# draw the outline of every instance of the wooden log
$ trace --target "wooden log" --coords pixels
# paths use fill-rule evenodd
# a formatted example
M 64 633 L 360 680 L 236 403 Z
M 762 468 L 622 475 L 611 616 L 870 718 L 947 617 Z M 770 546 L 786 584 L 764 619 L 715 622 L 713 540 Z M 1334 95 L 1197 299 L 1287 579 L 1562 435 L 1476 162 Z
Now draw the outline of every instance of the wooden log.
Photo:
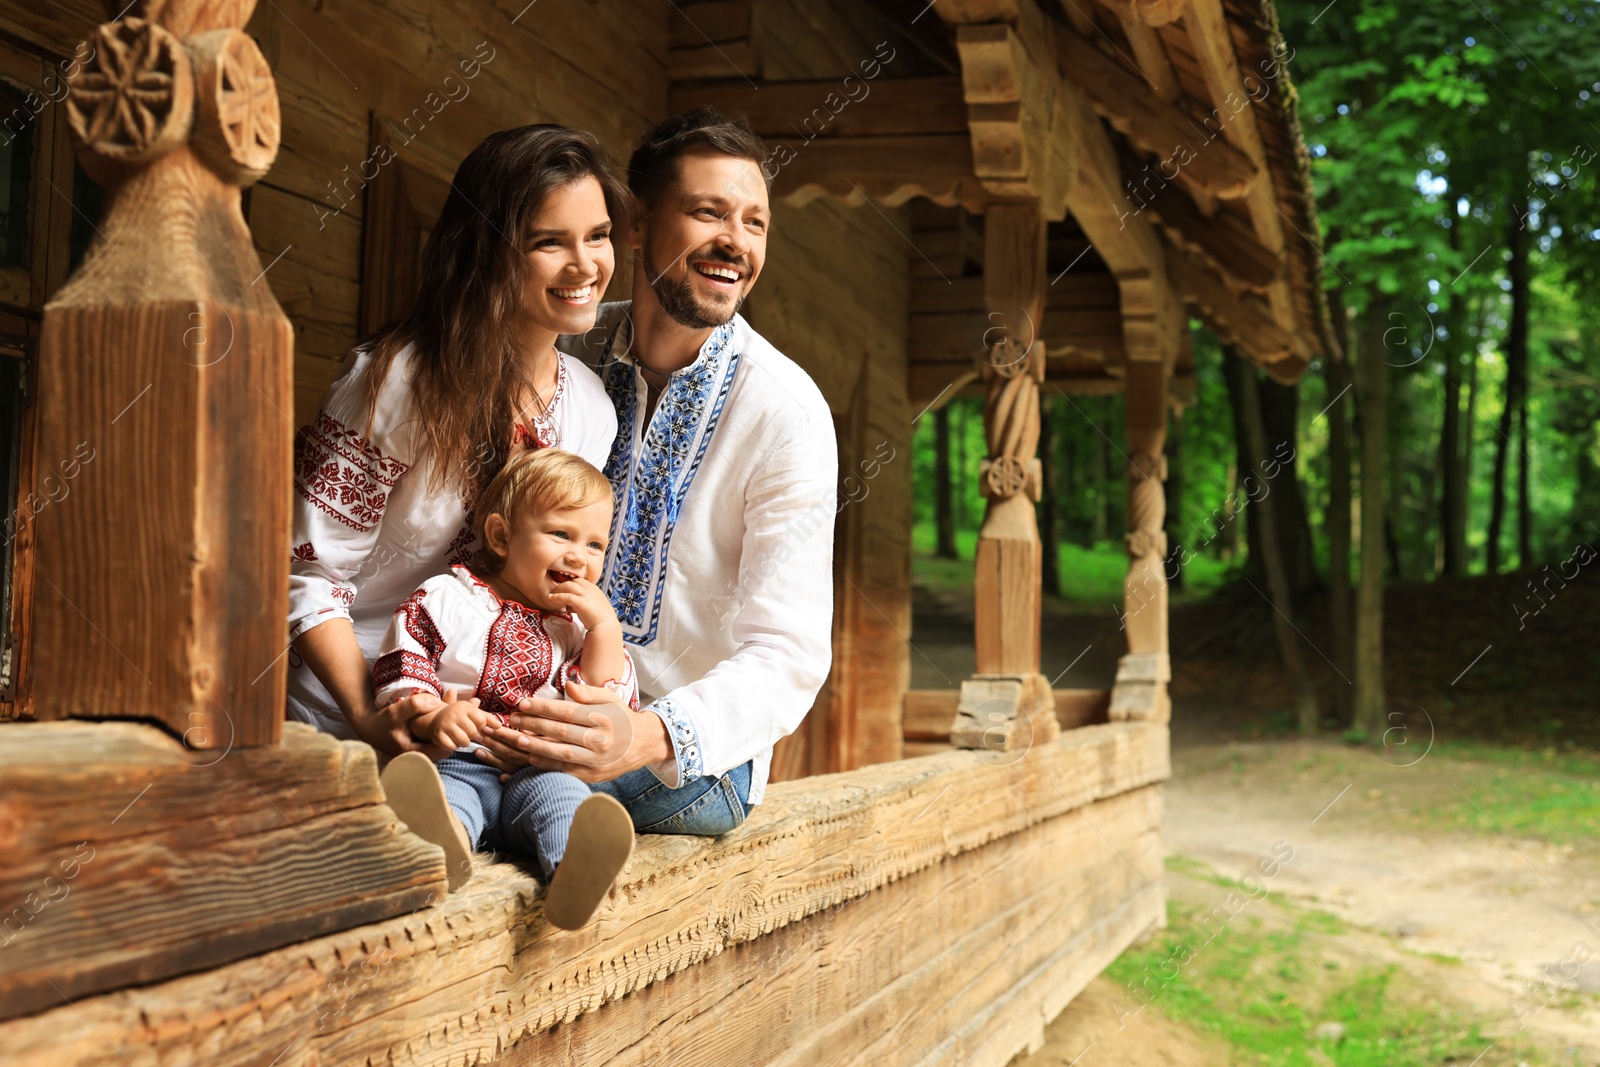
M 718 982 L 705 1004 L 727 994 L 725 982 L 748 985 L 749 972 L 697 967 L 741 945 L 1046 822 L 1067 827 L 1085 822 L 1071 811 L 1163 781 L 1170 772 L 1167 730 L 1158 723 L 1114 723 L 1077 730 L 1001 764 L 989 754 L 957 751 L 776 785 L 739 831 L 717 841 L 645 836 L 596 922 L 579 933 L 556 932 L 543 923 L 538 883 L 513 865 L 480 861 L 473 881 L 437 908 L 261 954 L 200 974 L 94 997 L 0 1025 L 0 1042 L 15 1067 L 69 1063 L 135 1065 L 201 1058 L 230 1063 L 311 1063 L 474 1061 L 549 1031 L 556 1042 L 591 1012 L 599 1030 L 637 1035 L 626 1006 L 672 974 L 707 974 Z M 1160 812 L 1132 796 L 1133 822 L 1153 831 Z M 722 1030 L 715 1012 L 701 1015 L 707 1025 Z M 1061 883 L 1028 874 L 1032 886 Z M 1144 872 L 1157 881 L 1159 862 Z
M 1268 307 L 1248 296 L 1231 291 L 1220 279 L 1212 267 L 1187 250 L 1172 243 L 1165 242 L 1165 260 L 1172 285 L 1183 301 L 1225 341 L 1234 344 L 1253 361 L 1269 365 L 1288 358 L 1294 350 L 1293 338 L 1280 324 Z
M 852 206 L 861 206 L 869 199 L 884 206 L 897 206 L 918 195 L 948 206 L 959 204 L 980 211 L 989 197 L 972 168 L 970 138 L 965 135 L 918 135 L 819 139 L 786 146 L 790 151 L 775 149 L 766 166 L 775 171 L 774 195 L 799 207 L 822 195 L 833 196 Z
M 906 756 L 928 754 L 924 751 L 911 752 L 911 742 L 931 745 L 948 743 L 951 725 L 959 704 L 960 691 L 955 689 L 942 690 L 910 690 L 906 693 L 903 717 L 903 734 L 908 743 Z M 1053 691 L 1054 714 L 1060 729 L 1066 730 L 1109 721 L 1110 690 L 1058 689 Z
M 667 55 L 667 68 L 670 78 L 675 81 L 683 80 L 734 77 L 756 79 L 761 76 L 760 58 L 749 38 L 719 42 L 703 41 L 697 45 L 670 48 Z
M 90 40 L 102 60 L 78 69 L 64 107 L 84 169 L 112 190 L 106 214 L 80 268 L 45 309 L 41 346 L 38 452 L 50 464 L 93 450 L 94 460 L 75 481 L 76 504 L 40 515 L 34 655 L 43 662 L 74 667 L 35 672 L 35 712 L 42 720 L 78 716 L 152 719 L 211 745 L 231 733 L 238 745 L 268 744 L 277 738 L 284 704 L 283 621 L 287 614 L 291 429 L 278 410 L 290 406 L 292 338 L 288 322 L 266 285 L 239 207 L 239 185 L 262 173 L 277 148 L 277 103 L 270 73 L 253 42 L 227 22 L 246 10 L 189 3 L 155 4 L 158 22 L 134 17 L 99 27 Z M 119 105 L 117 78 L 161 86 Z M 217 72 L 230 63 L 231 81 Z
M 43 1010 L 91 994 L 204 969 L 311 937 L 412 911 L 445 894 L 443 852 L 406 831 L 384 802 L 373 751 L 362 743 L 340 742 L 297 723 L 287 726 L 280 746 L 188 748 L 150 726 L 118 723 L 9 724 L 0 754 L 0 899 L 15 905 L 2 921 L 8 950 L 0 953 L 0 1018 Z
M 1225 140 L 1213 140 L 1214 135 L 1192 121 L 1181 108 L 1160 98 L 1145 79 L 1099 49 L 1096 44 L 1074 33 L 1060 32 L 1055 35 L 1069 75 L 1098 113 L 1143 152 L 1153 155 L 1164 168 L 1162 176 L 1201 188 L 1209 195 L 1225 200 L 1248 195 L 1256 171 L 1250 156 Z
M 635 1067 L 675 1059 L 801 1067 L 808 1064 L 1005 1065 L 1015 1053 L 1040 1041 L 1044 1024 L 1139 933 L 1161 923 L 1159 800 L 1152 788 L 1097 805 L 1086 816 L 1060 818 L 874 892 L 867 897 L 735 949 L 560 1030 L 546 1032 L 512 1048 L 507 1064 L 598 1063 Z M 1061 854 L 1076 857 L 1073 877 L 1062 877 L 1056 865 Z
M 1061 79 L 1054 56 L 1045 51 L 1042 13 L 1031 3 L 1018 5 L 1018 20 L 958 26 L 956 39 L 961 58 L 963 93 L 967 103 L 974 169 L 988 191 L 998 197 L 1036 199 L 1047 217 L 1060 218 L 1064 212 L 1066 191 L 1076 176 L 1075 143 L 1069 134 L 1067 117 L 1058 100 Z
M 1258 240 L 1270 251 L 1280 255 L 1286 246 L 1283 215 L 1255 113 L 1256 101 L 1265 97 L 1258 76 L 1253 75 L 1248 86 L 1241 74 L 1230 26 L 1220 0 L 1194 0 L 1185 9 L 1183 22 L 1210 96 L 1213 115 L 1227 141 L 1242 151 L 1249 159 L 1255 172 L 1246 202 Z M 1292 340 L 1298 355 L 1307 356 L 1321 346 L 1313 343 L 1297 328 L 1291 292 L 1286 276 L 1273 284 L 1268 291 L 1274 321 Z
M 726 115 L 746 117 L 757 134 L 769 140 L 769 151 L 781 142 L 809 141 L 814 138 L 934 134 L 967 134 L 967 111 L 960 79 L 949 75 L 867 79 L 853 73 L 841 78 L 762 82 L 755 88 L 741 79 L 719 78 L 707 81 L 673 82 L 666 108 L 671 114 L 702 105 L 711 105 Z
M 1207 218 L 1181 190 L 1169 187 L 1160 191 L 1143 205 L 1160 225 L 1168 240 L 1205 257 L 1222 275 L 1222 280 L 1233 291 L 1267 292 L 1283 274 L 1282 256 L 1270 251 L 1256 239 L 1253 232 L 1226 210 Z M 1136 181 L 1148 175 L 1134 173 L 1128 179 Z

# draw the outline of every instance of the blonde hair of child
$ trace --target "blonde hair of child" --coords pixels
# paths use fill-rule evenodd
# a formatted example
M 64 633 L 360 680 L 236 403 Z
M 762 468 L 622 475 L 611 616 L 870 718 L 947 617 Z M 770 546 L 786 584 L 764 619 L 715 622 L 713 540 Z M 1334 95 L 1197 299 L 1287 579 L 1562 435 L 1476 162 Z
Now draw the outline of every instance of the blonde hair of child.
M 488 516 L 499 513 L 513 527 L 524 514 L 584 507 L 612 497 L 612 487 L 601 471 L 577 454 L 553 447 L 522 452 L 510 459 L 484 490 L 474 514 L 474 525 L 480 540 L 487 541 L 483 527 Z M 491 569 L 498 570 L 505 561 L 486 548 L 482 554 Z

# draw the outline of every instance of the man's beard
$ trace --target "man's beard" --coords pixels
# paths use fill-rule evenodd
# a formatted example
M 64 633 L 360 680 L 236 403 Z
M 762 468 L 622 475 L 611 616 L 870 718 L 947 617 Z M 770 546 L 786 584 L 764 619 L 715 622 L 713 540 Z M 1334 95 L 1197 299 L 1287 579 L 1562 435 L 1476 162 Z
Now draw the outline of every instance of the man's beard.
M 698 330 L 717 327 L 731 320 L 743 305 L 745 292 L 740 292 L 730 308 L 724 310 L 721 306 L 704 304 L 696 299 L 689 274 L 693 269 L 688 263 L 688 255 L 684 255 L 685 275 L 676 283 L 666 277 L 666 269 L 657 274 L 653 265 L 652 248 L 648 243 L 644 250 L 644 268 L 652 274 L 651 287 L 660 305 L 672 320 L 685 328 Z M 748 265 L 741 260 L 729 258 L 714 252 L 696 257 L 730 264 L 748 271 Z

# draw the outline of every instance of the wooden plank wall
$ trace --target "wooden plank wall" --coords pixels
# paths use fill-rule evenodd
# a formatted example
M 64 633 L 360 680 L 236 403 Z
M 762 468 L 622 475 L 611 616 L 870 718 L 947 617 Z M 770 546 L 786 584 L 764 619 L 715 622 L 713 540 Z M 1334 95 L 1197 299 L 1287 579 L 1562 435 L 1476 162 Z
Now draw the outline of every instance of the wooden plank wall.
M 750 302 L 752 324 L 814 376 L 844 429 L 840 452 L 842 491 L 848 502 L 836 518 L 845 528 L 840 541 L 841 603 L 836 606 L 836 650 L 847 666 L 836 670 L 831 700 L 844 702 L 851 728 L 839 769 L 898 759 L 901 754 L 901 711 L 910 676 L 910 634 L 911 411 L 906 396 L 906 356 L 911 260 L 920 258 L 902 235 L 911 233 L 909 208 L 849 207 L 825 198 L 799 208 L 777 204 L 764 274 Z M 810 3 L 799 0 L 758 0 L 753 35 L 766 81 L 861 77 L 860 63 L 873 59 L 880 40 L 857 6 L 848 2 Z M 891 59 L 880 76 L 892 77 L 895 65 Z M 784 176 L 780 168 L 775 189 L 781 194 Z

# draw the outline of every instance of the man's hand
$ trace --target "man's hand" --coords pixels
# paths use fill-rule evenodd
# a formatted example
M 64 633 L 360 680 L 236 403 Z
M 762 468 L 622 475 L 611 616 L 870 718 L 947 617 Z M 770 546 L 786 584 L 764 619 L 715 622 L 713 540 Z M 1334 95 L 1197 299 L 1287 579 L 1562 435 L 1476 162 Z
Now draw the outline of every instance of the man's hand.
M 632 712 L 618 696 L 607 688 L 568 683 L 568 700 L 530 698 L 521 703 L 518 714 L 510 716 L 512 728 L 494 727 L 483 729 L 478 758 L 507 773 L 528 766 L 568 773 L 588 783 L 613 780 L 636 769 L 668 758 L 672 752 L 663 722 L 652 712 Z
M 550 602 L 560 609 L 571 611 L 589 632 L 607 624 L 617 624 L 617 615 L 608 597 L 597 584 L 585 578 L 579 577 L 555 585 L 549 597 Z

